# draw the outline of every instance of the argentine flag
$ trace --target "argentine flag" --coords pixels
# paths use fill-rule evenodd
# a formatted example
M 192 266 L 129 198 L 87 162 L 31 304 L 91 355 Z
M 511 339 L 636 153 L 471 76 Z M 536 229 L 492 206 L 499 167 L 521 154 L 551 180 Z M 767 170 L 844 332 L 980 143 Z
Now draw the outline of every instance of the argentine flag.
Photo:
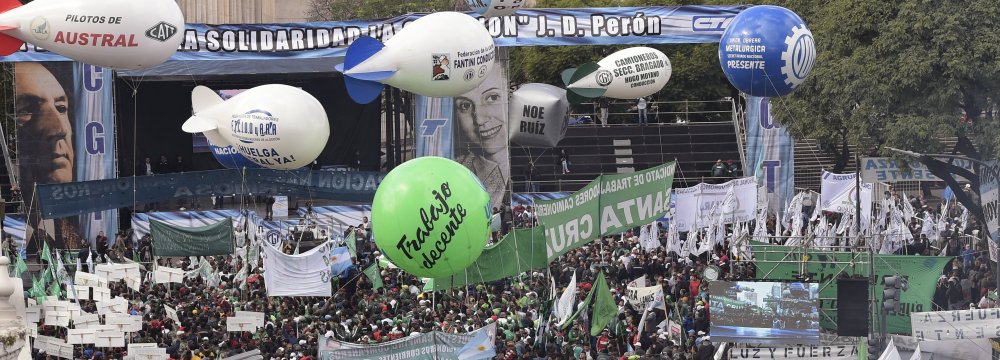
M 348 271 L 353 265 L 348 247 L 344 246 L 340 247 L 337 247 L 331 250 L 330 257 L 330 264 L 331 274 L 338 276 Z
M 496 356 L 495 342 L 496 332 L 496 323 L 494 322 L 485 327 L 481 328 L 473 338 L 464 346 L 455 353 L 459 360 L 470 360 L 489 359 Z

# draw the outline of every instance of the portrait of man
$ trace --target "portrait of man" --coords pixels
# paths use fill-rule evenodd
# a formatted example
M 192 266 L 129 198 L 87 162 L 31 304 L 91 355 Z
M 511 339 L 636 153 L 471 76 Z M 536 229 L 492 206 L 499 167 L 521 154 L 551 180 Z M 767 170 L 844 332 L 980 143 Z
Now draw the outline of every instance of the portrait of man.
M 92 241 L 87 235 L 89 228 L 93 227 L 93 233 L 104 230 L 103 226 L 90 226 L 92 221 L 87 220 L 91 215 L 58 219 L 41 219 L 40 206 L 37 200 L 33 201 L 35 185 L 67 183 L 79 181 L 81 169 L 80 156 L 86 157 L 82 133 L 78 133 L 74 116 L 92 117 L 87 113 L 75 114 L 88 107 L 81 107 L 80 100 L 74 96 L 74 80 L 81 65 L 67 62 L 38 63 L 23 62 L 15 64 L 15 104 L 17 131 L 17 145 L 19 165 L 19 185 L 22 190 L 27 220 L 26 235 L 29 254 L 42 245 L 40 240 L 48 241 L 50 247 L 64 249 L 76 249 Z
M 493 204 L 502 204 L 510 177 L 510 168 L 508 144 L 507 115 L 509 95 L 504 68 L 498 65 L 476 89 L 454 98 L 453 116 L 455 120 L 454 155 L 456 160 L 471 170 L 483 183 L 490 194 Z

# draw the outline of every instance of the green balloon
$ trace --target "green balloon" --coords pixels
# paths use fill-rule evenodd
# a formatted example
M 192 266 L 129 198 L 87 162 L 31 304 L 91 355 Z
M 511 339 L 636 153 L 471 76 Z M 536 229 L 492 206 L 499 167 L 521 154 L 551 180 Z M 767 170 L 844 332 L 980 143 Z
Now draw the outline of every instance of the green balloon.
M 372 230 L 377 246 L 394 264 L 413 275 L 428 278 L 449 276 L 464 270 L 480 256 L 489 237 L 490 229 L 491 204 L 489 195 L 480 181 L 472 172 L 457 162 L 442 157 L 421 157 L 406 162 L 390 172 L 379 185 L 374 198 L 372 208 Z

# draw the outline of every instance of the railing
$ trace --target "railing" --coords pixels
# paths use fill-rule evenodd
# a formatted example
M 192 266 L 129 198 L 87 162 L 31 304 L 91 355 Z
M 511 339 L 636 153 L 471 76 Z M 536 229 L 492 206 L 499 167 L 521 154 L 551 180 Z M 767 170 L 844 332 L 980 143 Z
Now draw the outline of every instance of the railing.
M 528 182 L 522 180 L 516 181 L 512 181 L 514 193 L 535 193 L 558 192 L 569 192 L 576 191 L 589 183 L 593 180 L 557 180 L 537 181 L 533 181 L 541 191 L 530 191 Z M 695 176 L 689 177 L 679 177 L 675 176 L 673 180 L 674 187 L 676 188 L 678 184 L 689 184 L 692 186 L 700 182 L 715 184 L 724 182 L 734 179 L 730 177 L 699 177 Z M 616 174 L 606 174 L 610 176 Z
M 648 123 L 672 123 L 685 124 L 693 122 L 703 123 L 708 122 L 729 122 L 735 119 L 735 102 L 729 98 L 721 100 L 693 101 L 670 101 L 648 102 L 647 113 Z M 608 118 L 610 125 L 638 125 L 638 111 L 635 101 L 623 102 L 611 102 L 609 107 Z M 593 112 L 571 112 L 570 117 L 575 118 L 589 117 L 592 121 L 585 123 L 580 123 L 576 125 L 604 125 L 599 123 L 599 108 L 597 102 L 581 103 L 579 107 L 592 106 Z M 611 111 L 617 108 L 625 111 Z

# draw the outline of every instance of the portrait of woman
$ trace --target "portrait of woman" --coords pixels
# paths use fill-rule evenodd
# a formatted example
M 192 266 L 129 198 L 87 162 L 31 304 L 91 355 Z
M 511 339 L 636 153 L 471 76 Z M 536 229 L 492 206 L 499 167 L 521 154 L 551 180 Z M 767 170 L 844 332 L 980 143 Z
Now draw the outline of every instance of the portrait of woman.
M 502 67 L 498 66 L 477 89 L 454 98 L 455 140 L 455 159 L 468 168 L 481 180 L 489 193 L 493 204 L 502 204 L 510 175 L 510 168 L 508 148 L 507 113 L 509 96 L 507 82 Z

